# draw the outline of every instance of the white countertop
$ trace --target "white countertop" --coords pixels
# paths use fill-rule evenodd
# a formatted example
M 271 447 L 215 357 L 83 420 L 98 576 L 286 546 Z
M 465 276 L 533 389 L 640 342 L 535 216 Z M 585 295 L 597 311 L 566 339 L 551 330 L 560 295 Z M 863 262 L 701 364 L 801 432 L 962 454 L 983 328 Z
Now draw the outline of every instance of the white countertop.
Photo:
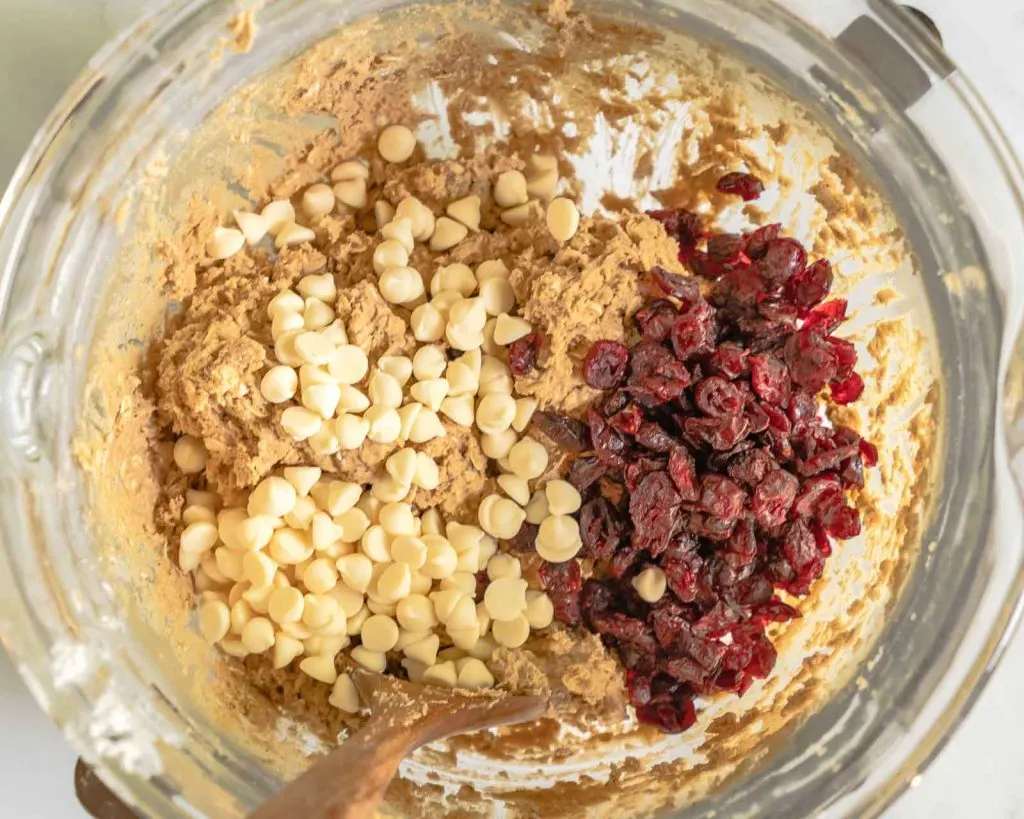
M 3 25 L 0 30 L 0 105 L 10 113 L 0 126 L 0 184 L 6 180 L 33 132 L 71 78 L 112 31 L 129 20 L 145 3 L 139 0 L 1 0 Z M 1018 634 L 995 676 L 966 721 L 920 783 L 892 808 L 887 819 L 976 816 L 991 819 L 1024 818 L 1024 745 L 1017 739 L 1024 735 L 1024 635 Z M 0 649 L 0 791 L 3 795 L 1 815 L 19 819 L 74 819 L 85 816 L 73 796 L 72 774 L 76 756 L 55 727 L 37 708 L 8 659 Z M 1019 0 L 919 0 L 914 4 L 937 21 L 949 52 L 981 91 L 1009 133 L 1017 135 L 1018 154 L 1024 155 L 1024 6 Z

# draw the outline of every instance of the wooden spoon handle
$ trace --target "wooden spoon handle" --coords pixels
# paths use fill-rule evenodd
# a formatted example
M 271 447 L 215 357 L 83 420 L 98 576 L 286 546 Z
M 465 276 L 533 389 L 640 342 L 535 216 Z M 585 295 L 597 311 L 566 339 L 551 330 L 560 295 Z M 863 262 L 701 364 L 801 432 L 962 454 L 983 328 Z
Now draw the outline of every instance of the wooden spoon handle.
M 372 819 L 402 760 L 419 746 L 454 734 L 538 718 L 544 711 L 548 701 L 537 697 L 507 697 L 463 707 L 453 712 L 428 710 L 414 721 L 388 713 L 375 713 L 361 730 L 283 789 L 251 815 L 252 819 Z

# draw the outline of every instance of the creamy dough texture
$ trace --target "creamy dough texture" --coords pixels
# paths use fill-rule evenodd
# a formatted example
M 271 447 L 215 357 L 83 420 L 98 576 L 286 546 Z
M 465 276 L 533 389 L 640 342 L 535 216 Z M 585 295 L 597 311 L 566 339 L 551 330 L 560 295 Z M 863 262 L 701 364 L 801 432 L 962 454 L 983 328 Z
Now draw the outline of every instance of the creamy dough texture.
M 852 325 L 866 371 L 865 412 L 843 410 L 843 420 L 880 444 L 881 463 L 859 499 L 867 533 L 831 559 L 824 579 L 800 605 L 805 616 L 776 637 L 781 659 L 774 675 L 743 696 L 708 703 L 697 726 L 682 737 L 664 738 L 633 723 L 625 709 L 618 666 L 595 638 L 558 631 L 496 657 L 499 682 L 517 690 L 569 692 L 552 716 L 535 724 L 441 742 L 409 760 L 389 794 L 388 811 L 415 815 L 441 808 L 488 816 L 500 802 L 511 815 L 619 815 L 621 797 L 633 812 L 695 801 L 752 758 L 769 754 L 773 737 L 815 711 L 866 655 L 915 555 L 924 522 L 939 406 L 925 316 L 915 312 L 912 272 L 898 227 L 883 203 L 821 130 L 758 75 L 689 40 L 557 7 L 541 15 L 484 7 L 460 7 L 430 14 L 408 10 L 386 21 L 357 23 L 229 100 L 152 182 L 156 193 L 140 197 L 121 265 L 134 289 L 130 307 L 112 291 L 107 331 L 93 350 L 93 384 L 77 450 L 91 483 L 98 548 L 134 626 L 160 639 L 173 690 L 213 726 L 281 776 L 290 776 L 350 728 L 327 702 L 329 687 L 251 656 L 241 664 L 210 651 L 190 629 L 191 590 L 173 562 L 183 493 L 189 484 L 168 457 L 175 436 L 186 433 L 202 438 L 211 454 L 206 478 L 228 501 L 279 465 L 308 462 L 362 483 L 374 475 L 392 448 L 375 444 L 323 459 L 281 434 L 278 409 L 262 400 L 257 386 L 272 349 L 265 305 L 274 294 L 308 272 L 332 271 L 339 289 L 336 308 L 352 339 L 376 356 L 409 351 L 408 313 L 383 302 L 375 288 L 370 221 L 334 215 L 320 218 L 315 248 L 286 249 L 278 257 L 247 251 L 216 265 L 202 251 L 212 226 L 228 222 L 230 209 L 300 192 L 340 160 L 373 157 L 374 137 L 387 122 L 420 123 L 420 146 L 408 168 L 371 163 L 373 191 L 392 201 L 414 194 L 438 213 L 445 202 L 475 192 L 485 200 L 482 230 L 450 251 L 450 261 L 505 260 L 524 315 L 550 339 L 536 373 L 516 380 L 517 392 L 564 411 L 581 410 L 592 396 L 579 377 L 579 361 L 590 340 L 620 337 L 643 294 L 641 273 L 655 265 L 679 270 L 673 245 L 647 216 L 614 214 L 664 205 L 694 208 L 728 226 L 781 221 L 815 252 L 838 262 L 839 289 L 862 311 Z M 541 224 L 501 228 L 488 189 L 498 172 L 521 167 L 536 148 L 560 156 L 560 170 L 586 214 L 576 238 L 559 248 Z M 413 502 L 440 506 L 447 516 L 468 517 L 487 488 L 486 461 L 473 434 L 453 428 L 427 448 L 441 466 L 441 485 Z M 718 176 L 745 165 L 780 195 L 745 207 L 713 191 Z M 136 263 L 155 250 L 159 261 L 153 282 Z M 495 35 L 514 30 L 516 42 Z

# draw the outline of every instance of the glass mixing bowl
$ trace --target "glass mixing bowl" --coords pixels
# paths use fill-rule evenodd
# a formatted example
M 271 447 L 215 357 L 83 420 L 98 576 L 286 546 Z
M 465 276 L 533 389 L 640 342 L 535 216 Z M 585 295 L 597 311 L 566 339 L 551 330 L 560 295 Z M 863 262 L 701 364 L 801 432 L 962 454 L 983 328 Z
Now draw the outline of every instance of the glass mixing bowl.
M 918 20 L 888 0 L 851 0 L 840 5 L 803 0 L 671 0 L 665 3 L 620 1 L 603 7 L 700 36 L 760 70 L 814 113 L 884 192 L 913 249 L 935 329 L 945 387 L 941 430 L 945 467 L 931 504 L 925 552 L 915 564 L 869 662 L 817 713 L 760 762 L 685 812 L 689 815 L 866 816 L 876 815 L 919 775 L 972 705 L 1004 649 L 1020 610 L 1024 520 L 1014 466 L 1024 466 L 1024 338 L 1019 335 L 1024 302 L 1024 182 L 1019 164 L 982 101 Z M 279 777 L 231 739 L 206 725 L 173 685 L 160 644 L 138 629 L 93 560 L 85 490 L 71 447 L 76 423 L 91 396 L 85 391 L 85 365 L 114 257 L 124 240 L 115 204 L 153 174 L 157 147 L 175 160 L 173 136 L 199 123 L 235 89 L 352 20 L 404 5 L 394 1 L 318 2 L 271 0 L 259 10 L 260 47 L 250 53 L 226 54 L 212 73 L 208 55 L 223 48 L 224 25 L 238 8 L 228 0 L 180 0 L 150 14 L 94 58 L 36 137 L 0 206 L 0 534 L 0 635 L 38 701 L 103 778 L 144 816 L 240 816 L 280 785 Z

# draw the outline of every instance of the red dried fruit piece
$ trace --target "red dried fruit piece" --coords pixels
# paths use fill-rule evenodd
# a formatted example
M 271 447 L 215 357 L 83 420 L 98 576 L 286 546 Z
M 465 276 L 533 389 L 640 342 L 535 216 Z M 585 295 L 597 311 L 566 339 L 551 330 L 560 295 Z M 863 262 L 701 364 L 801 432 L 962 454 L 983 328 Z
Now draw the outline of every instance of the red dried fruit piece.
M 815 515 L 817 510 L 823 499 L 833 495 L 842 496 L 840 480 L 835 476 L 828 474 L 813 477 L 806 480 L 802 485 L 793 505 L 792 510 L 795 515 L 800 518 L 806 518 Z
M 750 357 L 751 386 L 756 394 L 765 401 L 776 406 L 784 406 L 790 397 L 792 386 L 789 373 L 784 363 L 772 354 L 757 354 Z
M 616 641 L 620 644 L 630 647 L 644 654 L 653 655 L 658 651 L 658 646 L 653 633 L 642 620 L 619 612 L 591 612 L 588 617 L 595 631 Z
M 790 524 L 784 536 L 782 544 L 782 550 L 788 563 L 799 573 L 820 561 L 820 555 L 815 537 L 809 524 L 804 520 L 797 520 Z
M 788 300 L 802 310 L 808 310 L 821 303 L 829 295 L 833 282 L 833 267 L 827 259 L 819 259 L 786 283 L 785 293 Z
M 651 276 L 656 286 L 666 294 L 680 300 L 682 310 L 686 310 L 695 303 L 703 300 L 698 282 L 687 276 L 669 271 L 657 266 L 651 270 Z
M 584 550 L 588 555 L 600 559 L 609 559 L 621 544 L 624 530 L 623 522 L 608 500 L 602 497 L 598 497 L 583 504 L 579 516 L 580 533 Z
M 721 475 L 711 473 L 702 477 L 700 503 L 702 508 L 711 515 L 725 522 L 732 522 L 740 515 L 748 496 L 737 483 Z
M 581 421 L 568 416 L 546 411 L 536 411 L 532 417 L 532 423 L 547 437 L 562 450 L 575 453 L 591 450 L 590 432 L 588 426 Z
M 684 429 L 687 434 L 718 451 L 726 451 L 731 449 L 749 433 L 749 421 L 740 415 L 726 418 L 688 418 L 684 423 Z
M 859 510 L 850 506 L 842 506 L 831 512 L 821 521 L 825 531 L 831 536 L 838 539 L 849 539 L 861 534 L 861 523 Z
M 714 347 L 715 328 L 711 320 L 690 314 L 686 314 L 679 317 L 674 324 L 670 336 L 672 345 L 676 355 L 680 361 L 685 362 L 693 356 L 705 354 L 711 352 Z
M 846 405 L 855 401 L 862 395 L 864 388 L 864 382 L 860 375 L 854 372 L 841 381 L 833 381 L 830 386 L 831 397 L 834 402 L 841 405 Z
M 576 626 L 580 623 L 581 607 L 582 577 L 579 565 L 574 559 L 566 562 L 557 564 L 544 562 L 539 571 L 540 579 L 552 600 L 556 619 L 570 626 Z
M 758 264 L 758 271 L 768 290 L 778 290 L 794 277 L 802 273 L 805 268 L 807 256 L 803 246 L 794 239 L 785 237 L 773 239 L 767 242 L 764 254 Z
M 589 619 L 592 614 L 604 612 L 610 610 L 613 606 L 615 594 L 609 584 L 591 578 L 584 583 L 580 597 L 580 604 L 583 614 Z
M 759 260 L 763 258 L 767 250 L 769 242 L 780 237 L 782 230 L 782 225 L 778 223 L 773 223 L 758 228 L 746 235 L 745 254 L 753 260 Z
M 636 709 L 637 718 L 642 723 L 652 725 L 667 733 L 679 733 L 691 727 L 696 721 L 695 707 L 692 699 L 685 695 L 680 694 L 670 701 L 657 701 Z
M 512 551 L 520 553 L 533 553 L 536 549 L 536 538 L 539 531 L 539 526 L 525 522 L 521 526 L 517 534 L 512 538 L 504 541 Z
M 860 453 L 866 467 L 875 467 L 878 462 L 878 452 L 876 447 L 868 441 L 862 439 L 859 443 Z
M 799 480 L 789 472 L 779 469 L 768 473 L 754 491 L 752 505 L 755 518 L 759 526 L 766 529 L 772 529 L 784 523 L 799 490 Z
M 676 306 L 666 299 L 658 299 L 639 309 L 634 317 L 634 321 L 643 338 L 648 341 L 659 343 L 667 340 L 678 313 Z
M 591 406 L 588 410 L 588 420 L 593 445 L 598 458 L 608 465 L 620 468 L 624 465 L 624 457 L 628 450 L 628 445 L 624 437 L 616 430 Z
M 613 389 L 623 383 L 629 363 L 630 355 L 629 349 L 619 342 L 609 341 L 598 341 L 591 345 L 583 362 L 583 377 L 588 386 L 601 390 Z
M 784 350 L 785 359 L 793 382 L 811 393 L 816 393 L 834 378 L 837 369 L 835 353 L 832 348 L 819 333 L 805 327 L 791 337 L 786 343 Z
M 653 472 L 645 476 L 630 497 L 629 506 L 630 517 L 637 532 L 646 537 L 655 538 L 670 538 L 675 527 L 675 516 L 681 499 L 667 472 Z
M 581 494 L 586 494 L 590 487 L 597 483 L 608 471 L 608 466 L 594 456 L 575 459 L 570 467 L 567 479 Z
M 694 458 L 686 448 L 679 446 L 672 450 L 670 454 L 668 470 L 671 478 L 677 489 L 681 500 L 694 503 L 699 497 L 699 482 Z
M 762 626 L 768 623 L 781 623 L 790 621 L 801 617 L 800 612 L 791 606 L 774 597 L 771 601 L 751 606 L 750 617 L 751 622 Z
M 760 197 L 764 190 L 764 185 L 760 179 L 749 173 L 741 172 L 732 172 L 726 174 L 719 179 L 716 186 L 717 190 L 723 193 L 739 195 L 745 201 L 753 201 Z
M 643 413 L 639 405 L 635 404 L 631 404 L 608 418 L 609 423 L 618 431 L 630 436 L 635 435 L 644 419 Z
M 745 253 L 746 237 L 736 234 L 717 234 L 708 240 L 707 252 L 710 261 L 724 268 L 728 268 L 740 264 L 744 264 L 750 262 Z
M 767 450 L 758 448 L 741 454 L 732 460 L 727 469 L 728 474 L 735 480 L 752 489 L 759 485 L 771 471 L 779 469 L 779 465 L 775 459 Z
M 662 210 L 648 211 L 647 215 L 661 223 L 667 234 L 675 238 L 682 247 L 692 247 L 706 235 L 699 215 L 690 211 L 679 209 L 675 210 Z
M 743 412 L 745 401 L 744 395 L 736 385 L 720 376 L 711 376 L 698 383 L 694 391 L 694 400 L 698 408 L 707 415 L 717 418 L 737 416 Z
M 836 378 L 842 380 L 853 374 L 858 358 L 857 351 L 853 344 L 845 340 L 830 335 L 826 340 L 832 348 L 835 354 L 837 366 L 837 371 Z
M 682 603 L 694 603 L 700 605 L 713 606 L 718 600 L 718 596 L 711 582 L 706 564 L 698 555 L 694 554 L 681 558 L 662 559 L 661 566 L 665 573 L 668 586 Z
M 727 342 L 720 345 L 710 356 L 708 360 L 708 368 L 712 372 L 732 380 L 739 378 L 747 370 L 748 351 L 736 343 Z
M 535 369 L 542 340 L 540 333 L 534 332 L 511 343 L 508 347 L 508 364 L 511 371 L 514 375 L 527 375 Z
M 827 336 L 834 332 L 836 328 L 845 321 L 848 304 L 845 299 L 836 299 L 824 303 L 809 312 L 804 321 L 803 330 L 814 331 L 823 336 Z
M 640 426 L 635 436 L 636 442 L 647 449 L 660 453 L 669 452 L 678 444 L 677 440 L 656 423 L 648 421 L 643 421 Z

